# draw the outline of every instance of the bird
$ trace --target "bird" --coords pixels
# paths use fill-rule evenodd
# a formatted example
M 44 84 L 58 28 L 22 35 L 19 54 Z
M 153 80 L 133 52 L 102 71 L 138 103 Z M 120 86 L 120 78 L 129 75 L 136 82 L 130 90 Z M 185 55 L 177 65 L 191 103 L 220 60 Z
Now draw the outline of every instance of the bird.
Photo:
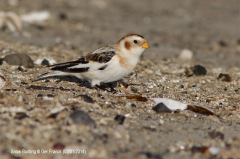
M 51 72 L 46 73 L 39 76 L 35 79 L 33 81 L 43 80 L 47 78 L 53 78 L 57 76 L 74 76 L 79 79 L 83 79 L 91 81 L 91 87 L 100 86 L 100 83 L 109 83 L 117 81 L 121 79 L 131 73 L 134 69 L 138 62 L 140 57 L 144 50 L 150 48 L 146 40 L 143 36 L 136 34 L 130 34 L 120 39 L 117 43 L 104 46 L 97 49 L 89 53 L 85 56 L 80 57 L 76 60 L 66 62 L 47 66 L 50 67 Z

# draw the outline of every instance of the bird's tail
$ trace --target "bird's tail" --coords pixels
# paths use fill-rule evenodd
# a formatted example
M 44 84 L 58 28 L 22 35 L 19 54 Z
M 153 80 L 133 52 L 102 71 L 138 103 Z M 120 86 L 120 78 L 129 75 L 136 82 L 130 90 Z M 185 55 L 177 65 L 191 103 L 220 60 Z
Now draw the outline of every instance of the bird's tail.
M 45 80 L 43 79 L 51 78 L 59 76 L 74 76 L 80 79 L 84 79 L 83 78 L 81 75 L 77 75 L 72 73 L 68 73 L 59 71 L 52 71 L 54 72 L 49 72 L 41 75 L 34 79 L 32 80 L 34 81 Z

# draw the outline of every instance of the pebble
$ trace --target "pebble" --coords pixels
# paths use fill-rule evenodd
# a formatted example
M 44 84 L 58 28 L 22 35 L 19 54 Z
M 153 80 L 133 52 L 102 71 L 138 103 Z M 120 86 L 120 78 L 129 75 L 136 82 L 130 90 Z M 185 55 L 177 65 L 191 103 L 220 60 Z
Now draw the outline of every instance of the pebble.
M 70 115 L 70 117 L 75 124 L 82 123 L 80 124 L 88 125 L 93 128 L 96 128 L 96 124 L 94 120 L 88 115 L 89 114 L 84 112 L 84 111 L 79 110 L 74 112 Z
M 109 138 L 108 134 L 104 133 L 105 134 L 96 135 L 95 138 L 98 139 L 102 140 L 103 143 L 107 143 Z
M 210 153 L 211 155 L 215 156 L 220 152 L 222 148 L 217 146 L 212 146 L 208 147 L 205 151 L 206 153 Z
M 20 53 L 16 53 L 14 54 L 10 54 L 5 56 L 2 60 L 7 62 L 10 65 L 14 65 L 23 66 L 27 68 L 32 68 L 34 67 L 34 63 L 32 59 L 26 54 Z
M 160 113 L 169 112 L 169 113 L 173 111 L 167 107 L 164 103 L 160 103 L 158 104 L 152 108 L 152 109 L 158 113 Z
M 65 147 L 66 146 L 61 143 L 57 143 L 53 145 L 53 150 L 63 150 Z
M 208 74 L 207 73 L 207 72 L 206 68 L 200 65 L 195 65 L 193 68 L 193 74 L 197 76 L 204 75 Z
M 119 123 L 117 124 L 123 124 L 125 119 L 125 116 L 123 115 L 118 115 L 113 119 Z
M 90 103 L 94 103 L 94 101 L 90 96 L 84 94 L 80 95 L 79 95 L 74 98 L 78 97 L 82 97 L 85 102 Z
M 35 59 L 35 64 L 41 65 L 39 64 L 44 65 L 41 63 L 45 62 L 44 63 L 46 62 L 45 59 L 49 62 L 49 66 L 50 65 L 56 64 L 56 62 L 53 58 L 50 57 L 46 58 L 42 59 L 44 58 L 40 58 L 36 60 Z
M 138 91 L 138 89 L 134 87 L 131 87 L 131 91 L 135 93 L 139 92 Z
M 62 20 L 67 20 L 68 17 L 66 13 L 60 13 L 59 15 L 59 19 Z
M 219 139 L 224 140 L 224 134 L 222 132 L 218 131 L 212 131 L 208 133 L 209 137 L 213 139 Z
M 221 40 L 217 43 L 221 46 L 224 47 L 228 46 L 227 45 L 227 43 L 225 41 Z
M 240 38 L 238 39 L 237 40 L 237 44 L 240 45 Z
M 188 61 L 192 60 L 193 54 L 193 52 L 191 50 L 185 49 L 180 52 L 182 53 L 180 53 L 178 58 L 180 59 L 178 60 L 184 61 Z
M 140 152 L 140 154 L 142 154 L 147 155 L 145 156 L 149 159 L 162 159 L 162 158 L 159 154 L 150 152 Z
M 15 119 L 21 120 L 25 118 L 30 117 L 25 113 L 17 113 L 14 118 Z
M 159 124 L 162 125 L 164 124 L 164 120 L 163 119 L 159 119 Z
M 50 64 L 48 60 L 46 59 L 44 59 L 41 64 L 42 65 L 50 66 Z
M 136 108 L 136 104 L 134 103 L 132 103 L 131 106 L 132 108 Z

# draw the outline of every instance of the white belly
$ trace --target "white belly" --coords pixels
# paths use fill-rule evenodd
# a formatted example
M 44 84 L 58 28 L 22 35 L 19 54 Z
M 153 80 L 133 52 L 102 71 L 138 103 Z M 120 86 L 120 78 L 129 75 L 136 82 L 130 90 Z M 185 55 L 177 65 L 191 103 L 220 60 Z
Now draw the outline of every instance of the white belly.
M 132 71 L 134 67 L 126 68 L 121 66 L 117 58 L 113 59 L 107 64 L 107 65 L 106 69 L 102 70 L 97 69 L 88 71 L 89 72 L 83 73 L 83 75 L 84 77 L 91 80 L 107 83 L 120 80 L 121 79 L 127 75 Z

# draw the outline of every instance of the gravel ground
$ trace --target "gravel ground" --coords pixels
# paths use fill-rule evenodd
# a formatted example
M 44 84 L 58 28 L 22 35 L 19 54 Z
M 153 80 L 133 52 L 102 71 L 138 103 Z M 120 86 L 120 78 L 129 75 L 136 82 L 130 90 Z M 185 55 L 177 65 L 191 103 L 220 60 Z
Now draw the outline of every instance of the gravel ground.
M 0 55 L 4 57 L 12 53 L 24 53 L 30 56 L 35 63 L 34 68 L 21 67 L 9 65 L 5 62 L 0 66 L 6 80 L 6 84 L 0 91 L 0 158 L 115 158 L 165 159 L 186 158 L 240 158 L 240 118 L 239 98 L 240 86 L 240 62 L 236 57 L 240 54 L 239 29 L 239 1 L 235 0 L 228 1 L 220 0 L 211 2 L 206 0 L 199 1 L 193 0 L 173 1 L 153 0 L 149 1 L 139 0 L 130 1 L 90 0 L 55 0 L 51 1 L 39 0 L 20 0 L 16 6 L 9 4 L 7 0 L 2 0 L 0 7 L 0 11 L 13 11 L 20 15 L 29 13 L 33 11 L 48 11 L 51 15 L 50 19 L 42 23 L 27 24 L 23 23 L 23 36 L 19 36 L 5 28 L 1 29 L 0 40 Z M 31 82 L 34 78 L 44 73 L 48 72 L 48 68 L 36 62 L 45 59 L 50 61 L 61 62 L 72 60 L 101 46 L 118 41 L 122 37 L 131 33 L 135 33 L 145 36 L 151 48 L 145 51 L 135 70 L 122 80 L 128 84 L 127 88 L 120 83 L 114 83 L 116 92 L 111 92 L 109 88 L 90 88 L 88 83 L 69 77 Z M 187 110 L 168 113 L 157 113 L 151 109 L 157 104 L 149 98 L 163 98 L 161 97 L 172 99 L 180 102 L 201 105 L 213 110 L 213 115 Z M 208 73 L 204 76 L 191 75 L 191 67 L 199 64 L 205 67 Z M 177 57 L 184 48 L 193 51 L 193 58 L 189 61 L 182 61 Z M 53 150 L 57 152 L 71 149 L 78 150 L 73 154 L 54 154 L 48 151 Z M 219 73 L 228 74 L 230 78 L 218 79 Z M 39 150 L 40 154 L 32 154 L 22 151 Z M 85 118 L 80 118 L 72 112 L 82 114 Z M 214 157 L 212 150 L 220 150 Z M 79 120 L 84 123 L 77 123 Z

